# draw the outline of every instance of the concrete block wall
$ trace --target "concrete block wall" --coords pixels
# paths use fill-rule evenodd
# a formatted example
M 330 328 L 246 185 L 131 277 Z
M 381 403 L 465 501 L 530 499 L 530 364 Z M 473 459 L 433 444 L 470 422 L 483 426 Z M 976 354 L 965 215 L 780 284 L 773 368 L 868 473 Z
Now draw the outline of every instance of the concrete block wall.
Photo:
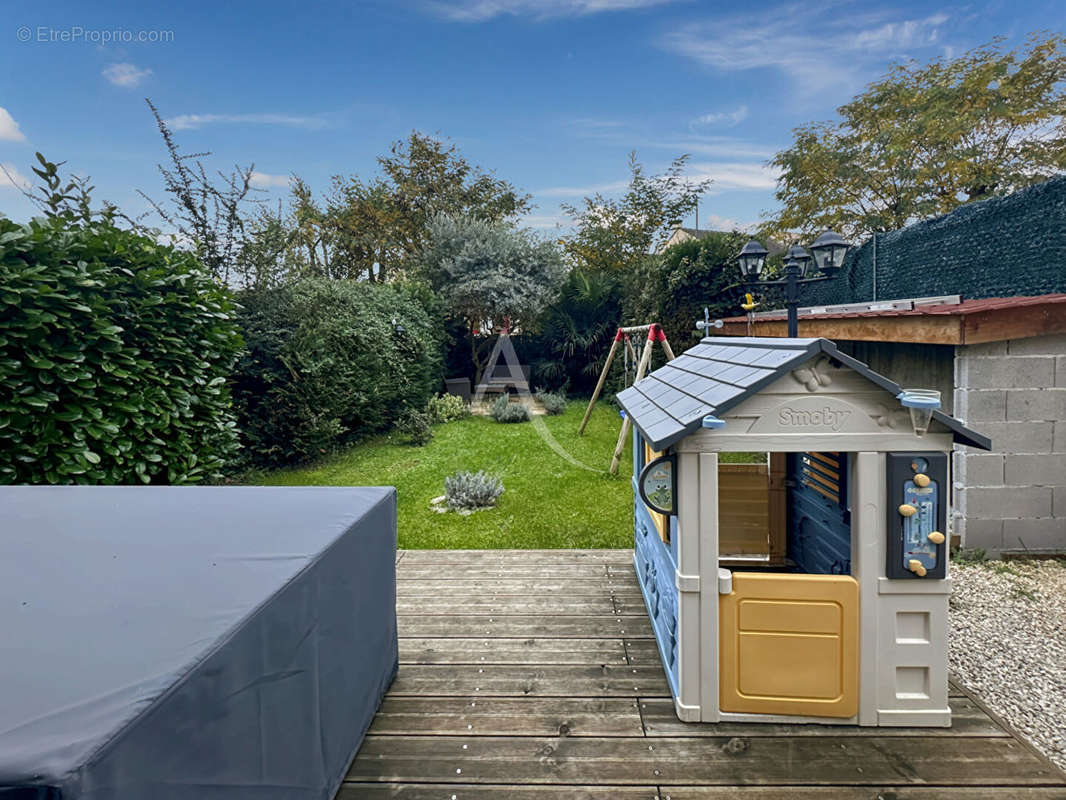
M 1043 550 L 1066 550 L 1066 334 L 956 347 L 955 360 L 954 416 L 993 439 L 992 454 L 966 447 L 958 448 L 954 458 L 955 533 L 960 534 L 965 547 L 982 548 L 995 556 L 1004 551 Z

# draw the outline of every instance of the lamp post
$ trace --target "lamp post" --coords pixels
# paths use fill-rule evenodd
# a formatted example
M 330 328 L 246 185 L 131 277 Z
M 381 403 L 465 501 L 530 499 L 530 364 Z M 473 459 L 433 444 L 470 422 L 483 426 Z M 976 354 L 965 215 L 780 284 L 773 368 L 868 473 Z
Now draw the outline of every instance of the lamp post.
M 768 251 L 757 241 L 752 239 L 743 248 L 737 258 L 744 283 L 749 286 L 784 285 L 786 290 L 787 328 L 789 338 L 798 337 L 798 298 L 800 285 L 823 281 L 834 277 L 841 270 L 847 250 L 850 246 L 839 234 L 827 230 L 810 247 L 813 257 L 800 245 L 794 243 L 785 254 L 785 278 L 781 280 L 760 280 L 761 275 L 765 268 Z M 815 277 L 804 277 L 812 260 L 822 275 Z

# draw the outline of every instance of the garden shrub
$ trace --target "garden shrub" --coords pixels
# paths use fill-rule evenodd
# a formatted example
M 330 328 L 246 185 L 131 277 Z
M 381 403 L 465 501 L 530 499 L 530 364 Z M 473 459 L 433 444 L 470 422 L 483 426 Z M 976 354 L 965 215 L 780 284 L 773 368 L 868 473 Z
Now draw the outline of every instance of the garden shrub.
M 218 478 L 239 449 L 227 380 L 240 344 L 230 293 L 216 284 L 194 254 L 115 226 L 107 220 L 77 222 L 55 217 L 35 219 L 24 226 L 0 217 L 0 483 L 98 484 L 191 483 Z
M 424 411 L 408 410 L 402 414 L 397 423 L 397 430 L 408 439 L 413 446 L 423 446 L 429 443 L 433 437 L 430 415 Z
M 449 394 L 431 396 L 427 404 L 427 409 L 431 422 L 437 424 L 449 422 L 464 418 L 471 413 L 468 405 L 460 396 Z
M 507 394 L 504 394 L 494 402 L 490 410 L 490 414 L 498 423 L 515 423 L 529 420 L 529 412 L 527 407 L 520 403 L 511 403 Z
M 274 466 L 306 461 L 364 435 L 390 428 L 406 408 L 422 409 L 442 379 L 439 328 L 414 289 L 400 285 L 321 279 L 307 279 L 284 286 L 241 294 L 239 320 L 248 348 L 237 364 L 233 390 L 241 432 L 252 464 Z
M 539 390 L 535 394 L 535 398 L 540 402 L 548 415 L 562 415 L 565 411 L 567 402 L 564 392 L 551 392 Z
M 478 472 L 461 471 L 445 478 L 445 496 L 448 507 L 454 510 L 474 510 L 494 506 L 504 490 L 502 480 L 479 470 Z

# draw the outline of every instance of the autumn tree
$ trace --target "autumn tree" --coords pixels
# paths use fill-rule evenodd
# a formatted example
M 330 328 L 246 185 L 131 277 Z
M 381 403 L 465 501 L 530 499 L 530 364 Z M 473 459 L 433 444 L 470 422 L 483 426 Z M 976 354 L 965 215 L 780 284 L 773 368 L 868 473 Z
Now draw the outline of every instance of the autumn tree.
M 593 271 L 625 270 L 639 263 L 664 244 L 673 230 L 695 207 L 700 197 L 708 188 L 710 181 L 691 181 L 684 174 L 688 155 L 677 157 L 662 174 L 649 176 L 632 152 L 629 159 L 630 180 L 625 192 L 619 198 L 609 198 L 600 193 L 584 198 L 580 206 L 563 204 L 562 208 L 575 222 L 577 231 L 565 244 L 567 251 L 581 268 Z
M 326 218 L 334 239 L 334 256 L 337 266 L 353 276 L 364 276 L 371 280 L 387 280 L 409 267 L 417 267 L 418 258 L 426 244 L 430 221 L 438 214 L 459 215 L 491 223 L 514 221 L 530 209 L 530 197 L 490 172 L 469 163 L 455 145 L 416 131 L 405 140 L 395 142 L 387 155 L 378 158 L 382 174 L 368 180 L 355 175 L 334 177 Z
M 941 58 L 924 65 L 912 62 L 896 65 L 882 78 L 838 110 L 839 120 L 808 124 L 795 130 L 793 146 L 778 153 L 770 163 L 781 171 L 776 196 L 783 206 L 772 222 L 773 229 L 812 235 L 829 228 L 853 237 L 872 232 L 898 229 L 915 220 L 950 211 L 965 202 L 1008 193 L 1066 170 L 1066 38 L 1057 34 L 1031 37 L 1023 47 L 1005 52 L 1000 39 L 953 59 Z

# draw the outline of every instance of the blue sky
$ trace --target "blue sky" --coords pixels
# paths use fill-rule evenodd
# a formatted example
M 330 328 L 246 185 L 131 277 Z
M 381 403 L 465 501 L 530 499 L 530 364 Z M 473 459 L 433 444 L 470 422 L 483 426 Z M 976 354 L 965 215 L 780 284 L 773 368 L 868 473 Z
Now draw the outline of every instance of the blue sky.
M 184 0 L 180 3 L 6 1 L 0 34 L 0 159 L 17 182 L 29 175 L 35 150 L 93 178 L 99 195 L 134 213 L 145 206 L 136 190 L 162 195 L 156 165 L 165 154 L 143 98 L 150 97 L 169 120 L 185 152 L 210 150 L 214 167 L 253 163 L 266 196 L 282 196 L 289 173 L 297 173 L 323 192 L 332 174 L 375 172 L 375 157 L 414 129 L 451 138 L 468 158 L 531 193 L 537 206 L 526 223 L 547 230 L 565 222 L 558 205 L 598 190 L 609 194 L 625 183 L 629 150 L 656 172 L 681 152 L 691 153 L 691 175 L 716 181 L 700 208 L 700 227 L 744 226 L 774 207 L 774 175 L 764 162 L 788 143 L 793 126 L 825 118 L 895 60 L 957 54 L 1000 35 L 1016 46 L 1033 30 L 1064 27 L 1061 0 L 932 5 L 924 2 L 672 2 L 668 0 L 433 0 L 354 2 Z M 28 218 L 32 209 L 0 173 L 0 211 L 15 219 Z

